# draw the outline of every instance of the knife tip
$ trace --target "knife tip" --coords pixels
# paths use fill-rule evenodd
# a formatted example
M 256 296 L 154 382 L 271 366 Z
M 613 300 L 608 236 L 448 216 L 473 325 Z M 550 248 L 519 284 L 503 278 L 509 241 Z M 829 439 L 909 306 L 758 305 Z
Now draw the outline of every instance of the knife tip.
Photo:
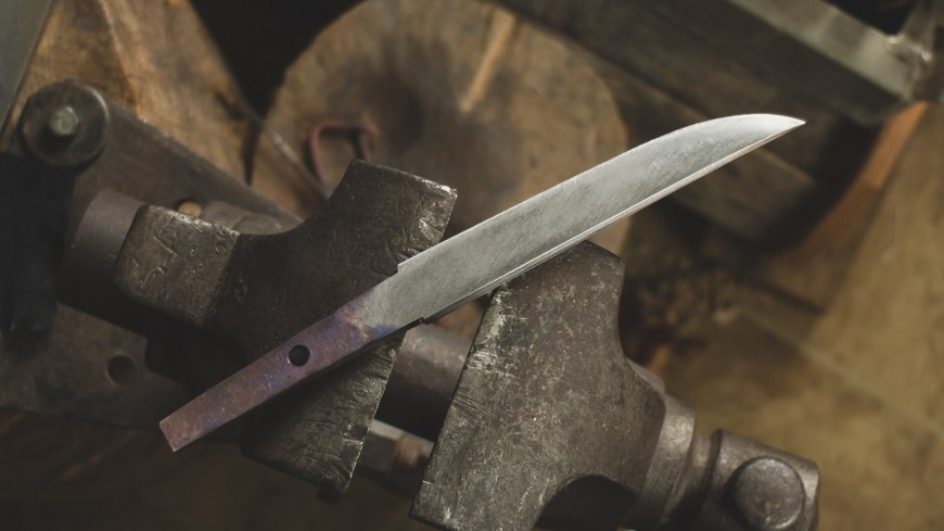
M 755 114 L 741 115 L 744 117 L 761 122 L 771 129 L 783 132 L 787 132 L 797 128 L 805 124 L 805 120 L 795 117 L 785 115 L 768 113 L 759 113 Z

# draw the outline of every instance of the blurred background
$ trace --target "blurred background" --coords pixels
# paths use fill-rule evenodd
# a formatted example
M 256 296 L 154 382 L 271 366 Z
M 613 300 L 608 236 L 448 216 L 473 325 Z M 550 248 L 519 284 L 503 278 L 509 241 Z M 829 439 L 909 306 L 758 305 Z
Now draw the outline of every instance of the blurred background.
M 669 392 L 694 407 L 704 433 L 720 427 L 813 460 L 821 469 L 820 530 L 944 530 L 944 341 L 944 112 L 941 108 L 940 2 L 931 0 L 796 0 L 588 0 L 408 0 L 328 1 L 172 0 L 132 3 L 115 0 L 56 0 L 52 7 L 15 103 L 49 82 L 69 77 L 82 79 L 225 171 L 301 217 L 318 213 L 358 149 L 351 135 L 367 136 L 370 159 L 455 187 L 460 196 L 447 233 L 457 232 L 626 149 L 688 124 L 720 116 L 758 111 L 804 118 L 807 125 L 603 233 L 593 241 L 625 260 L 625 284 L 620 303 L 620 332 L 625 354 L 664 379 Z M 3 529 L 396 530 L 429 528 L 408 518 L 411 501 L 360 477 L 336 505 L 319 499 L 316 487 L 246 459 L 228 445 L 208 442 L 174 455 L 158 435 L 44 416 L 7 406 L 0 417 L 0 525 Z M 471 342 L 484 307 L 475 302 L 439 323 Z

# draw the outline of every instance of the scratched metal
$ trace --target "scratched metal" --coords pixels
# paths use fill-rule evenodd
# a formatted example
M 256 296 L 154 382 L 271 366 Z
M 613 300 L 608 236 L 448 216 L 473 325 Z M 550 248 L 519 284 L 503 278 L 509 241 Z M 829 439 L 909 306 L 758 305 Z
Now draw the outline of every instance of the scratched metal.
M 306 380 L 350 358 L 355 353 L 398 331 L 442 315 L 462 303 L 483 294 L 564 251 L 616 221 L 635 212 L 737 158 L 801 125 L 802 121 L 784 116 L 757 114 L 716 119 L 690 126 L 649 142 L 589 170 L 535 196 L 401 263 L 396 274 L 359 296 L 328 317 L 310 326 L 163 420 L 160 426 L 172 448 L 178 450 Z M 305 364 L 295 365 L 289 362 L 289 352 L 300 345 L 312 353 Z

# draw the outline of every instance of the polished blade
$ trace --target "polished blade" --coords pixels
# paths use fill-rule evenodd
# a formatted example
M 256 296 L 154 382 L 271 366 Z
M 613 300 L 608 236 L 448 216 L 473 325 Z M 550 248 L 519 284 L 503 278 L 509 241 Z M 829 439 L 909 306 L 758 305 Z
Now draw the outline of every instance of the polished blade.
M 660 137 L 612 159 L 551 188 L 401 263 L 397 273 L 295 336 L 163 420 L 160 426 L 175 451 L 260 405 L 302 381 L 328 369 L 386 337 L 422 321 L 431 320 L 466 301 L 479 296 L 569 248 L 603 228 L 631 214 L 737 158 L 801 125 L 802 121 L 782 116 L 757 114 L 730 117 L 703 122 Z

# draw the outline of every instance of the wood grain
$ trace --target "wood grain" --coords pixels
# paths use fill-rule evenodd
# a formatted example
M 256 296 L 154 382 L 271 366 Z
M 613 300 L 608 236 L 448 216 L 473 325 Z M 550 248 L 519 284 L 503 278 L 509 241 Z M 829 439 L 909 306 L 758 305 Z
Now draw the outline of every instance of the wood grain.
M 624 150 L 629 142 L 610 90 L 578 51 L 529 24 L 521 24 L 504 9 L 480 2 L 418 0 L 362 3 L 325 30 L 289 69 L 266 120 L 266 129 L 282 136 L 291 149 L 305 159 L 310 130 L 321 118 L 332 117 L 363 123 L 377 131 L 372 148 L 374 161 L 396 167 L 457 188 L 460 194 L 450 230 L 463 229 Z M 292 206 L 302 215 L 317 210 L 317 193 L 270 141 L 262 141 L 255 154 L 254 187 Z M 626 224 L 604 233 L 599 241 L 611 250 L 619 251 Z M 336 182 L 348 157 L 343 146 L 324 144 L 338 154 L 327 181 Z

